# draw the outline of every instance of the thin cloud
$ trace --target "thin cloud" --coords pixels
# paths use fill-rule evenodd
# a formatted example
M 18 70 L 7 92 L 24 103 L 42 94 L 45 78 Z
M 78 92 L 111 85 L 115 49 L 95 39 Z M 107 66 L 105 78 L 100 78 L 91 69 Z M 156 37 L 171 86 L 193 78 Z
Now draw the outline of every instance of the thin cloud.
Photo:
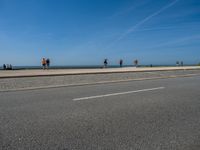
M 133 26 L 124 33 L 114 42 L 109 46 L 107 47 L 109 47 L 113 44 L 117 42 L 118 42 L 123 39 L 129 34 L 134 33 L 132 32 L 136 31 L 136 29 L 151 19 L 156 16 L 168 9 L 177 3 L 179 0 L 175 0 L 169 4 L 166 5 L 157 11 L 148 16 L 139 22 L 135 25 Z
M 146 31 L 150 31 L 163 30 L 176 29 L 179 27 L 170 26 L 166 27 L 168 26 L 164 27 L 160 27 L 154 28 L 146 28 L 137 30 L 134 32 L 141 32 Z
M 172 46 L 179 44 L 183 44 L 181 43 L 187 44 L 187 42 L 189 42 L 200 39 L 200 35 L 193 35 L 193 36 L 178 38 L 178 39 L 167 42 L 162 43 L 157 45 L 153 47 L 150 48 L 159 48 L 163 47 Z
M 176 4 L 179 0 L 176 0 L 171 3 L 163 7 L 159 10 L 150 15 L 139 22 L 128 30 L 120 37 L 119 38 L 118 40 L 120 40 L 127 36 L 129 34 L 135 31 L 135 29 L 142 25 L 146 22 L 153 18 L 154 17 L 158 15 L 162 12 L 166 10 Z
M 139 0 L 141 1 L 138 2 L 137 0 L 136 2 L 133 6 L 129 7 L 124 10 L 120 11 L 116 13 L 112 16 L 111 17 L 111 18 L 116 17 L 127 14 L 142 6 L 148 3 L 149 1 L 150 0 L 144 1 Z

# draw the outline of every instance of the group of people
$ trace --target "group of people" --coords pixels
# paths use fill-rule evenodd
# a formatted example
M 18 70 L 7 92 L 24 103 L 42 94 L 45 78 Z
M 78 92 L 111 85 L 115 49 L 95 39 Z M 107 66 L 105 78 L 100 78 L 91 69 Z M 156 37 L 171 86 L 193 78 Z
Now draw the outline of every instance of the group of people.
M 41 64 L 42 62 L 42 66 L 44 70 L 47 69 L 49 69 L 50 65 L 50 59 L 48 57 L 47 59 L 43 58 Z
M 104 59 L 104 67 L 105 69 L 108 65 L 108 59 Z M 123 60 L 121 59 L 120 58 L 119 63 L 120 67 L 124 66 L 123 65 Z
M 104 66 L 103 66 L 105 69 L 108 65 L 108 59 L 104 59 Z M 120 67 L 124 66 L 123 65 L 123 59 L 120 59 L 119 62 Z M 139 62 L 136 58 L 136 60 L 133 61 L 135 62 L 133 62 L 136 67 L 137 67 Z
M 178 60 L 176 63 L 176 66 L 183 66 L 183 61 L 179 62 Z
M 13 68 L 11 64 L 6 64 L 8 65 L 4 64 L 3 65 L 3 70 L 12 70 Z
M 42 58 L 42 62 L 41 63 L 44 70 L 47 69 L 49 69 L 50 65 L 50 60 L 51 59 L 47 58 L 48 59 Z M 6 64 L 8 65 L 4 64 L 3 65 L 3 70 L 12 70 L 13 68 L 11 64 Z M 106 59 L 108 58 L 104 59 L 104 64 L 103 68 L 107 68 L 108 64 L 108 59 Z M 183 61 L 179 62 L 178 60 L 176 63 L 177 66 L 183 66 Z M 134 65 L 137 67 L 139 63 L 139 62 L 137 59 L 133 61 Z M 119 66 L 122 67 L 123 65 L 123 61 L 121 58 L 119 61 Z M 150 66 L 151 67 L 153 67 L 152 63 Z

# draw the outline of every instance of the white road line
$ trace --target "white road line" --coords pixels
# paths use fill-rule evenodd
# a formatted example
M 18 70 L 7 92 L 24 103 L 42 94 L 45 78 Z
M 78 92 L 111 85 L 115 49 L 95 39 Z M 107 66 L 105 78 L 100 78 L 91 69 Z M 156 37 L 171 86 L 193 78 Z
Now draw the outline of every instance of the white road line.
M 133 93 L 145 92 L 149 91 L 160 90 L 166 88 L 164 87 L 158 87 L 154 88 L 146 89 L 131 91 L 124 92 L 114 93 L 102 95 L 93 96 L 78 98 L 74 98 L 73 101 L 78 101 L 83 100 L 94 99 L 98 98 L 107 97 L 121 95 Z

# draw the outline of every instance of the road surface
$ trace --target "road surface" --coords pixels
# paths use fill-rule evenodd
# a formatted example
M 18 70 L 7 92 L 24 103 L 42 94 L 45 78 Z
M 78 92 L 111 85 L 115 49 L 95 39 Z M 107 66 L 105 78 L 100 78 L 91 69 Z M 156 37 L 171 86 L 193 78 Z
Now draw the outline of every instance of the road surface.
M 117 83 L 90 85 L 71 87 L 66 87 L 9 92 L 0 92 L 0 149 L 5 149 L 14 150 L 18 149 L 23 150 L 31 149 L 52 150 L 58 149 L 59 150 L 200 150 L 200 76 L 193 76 L 195 77 L 135 81 Z

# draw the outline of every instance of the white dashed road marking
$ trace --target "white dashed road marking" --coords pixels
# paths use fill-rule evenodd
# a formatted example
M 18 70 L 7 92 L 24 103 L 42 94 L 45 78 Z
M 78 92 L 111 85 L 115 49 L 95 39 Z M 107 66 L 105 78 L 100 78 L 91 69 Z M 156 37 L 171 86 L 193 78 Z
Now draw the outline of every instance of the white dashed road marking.
M 125 92 L 113 93 L 103 95 L 99 95 L 86 97 L 78 98 L 74 98 L 73 101 L 78 101 L 83 100 L 94 99 L 98 98 L 107 97 L 121 95 L 129 94 L 134 93 L 144 92 L 151 91 L 160 90 L 166 88 L 164 87 L 155 87 L 157 88 L 142 89 L 141 90 L 129 91 Z

